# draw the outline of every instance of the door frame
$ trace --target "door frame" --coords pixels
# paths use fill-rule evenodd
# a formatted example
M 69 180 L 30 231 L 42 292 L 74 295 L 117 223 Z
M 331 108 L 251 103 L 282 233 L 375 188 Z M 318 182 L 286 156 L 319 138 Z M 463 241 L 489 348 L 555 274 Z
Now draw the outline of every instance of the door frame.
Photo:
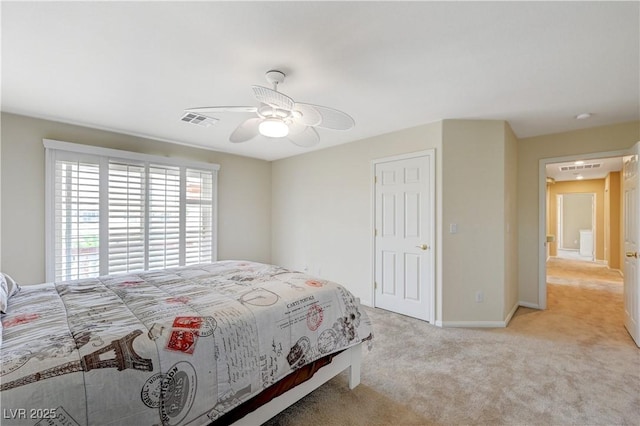
M 376 165 L 387 162 L 411 159 L 428 155 L 430 172 L 429 181 L 431 213 L 432 217 L 430 229 L 430 238 L 427 243 L 431 248 L 428 252 L 432 269 L 430 272 L 430 285 L 428 291 L 430 298 L 430 308 L 429 323 L 435 325 L 436 311 L 436 285 L 435 281 L 436 277 L 436 258 L 435 254 L 436 248 L 435 244 L 436 238 L 436 192 L 435 149 L 430 149 L 375 159 L 371 160 L 370 173 L 370 197 L 371 201 L 370 214 L 371 234 L 370 232 L 371 262 L 371 299 L 373 307 L 376 307 L 375 289 L 376 253 L 375 235 L 376 211 Z
M 546 230 L 546 210 L 547 206 L 546 197 L 547 190 L 546 177 L 546 168 L 547 164 L 604 158 L 611 157 L 623 157 L 628 150 L 626 150 L 608 151 L 585 154 L 574 154 L 566 156 L 540 159 L 539 162 L 538 184 L 539 192 L 539 219 L 538 226 L 539 230 L 538 241 L 538 273 L 539 277 L 538 284 L 538 304 L 537 308 L 544 310 L 547 306 L 547 289 L 546 278 L 547 274 L 546 267 L 546 248 L 547 241 Z

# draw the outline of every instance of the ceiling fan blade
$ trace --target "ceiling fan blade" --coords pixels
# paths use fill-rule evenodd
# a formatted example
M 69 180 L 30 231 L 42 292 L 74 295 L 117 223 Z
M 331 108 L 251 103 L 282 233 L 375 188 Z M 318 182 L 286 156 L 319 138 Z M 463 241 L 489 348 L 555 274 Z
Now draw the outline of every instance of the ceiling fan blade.
M 257 118 L 251 118 L 246 120 L 239 125 L 230 136 L 229 141 L 236 143 L 245 142 L 253 138 L 259 134 L 258 127 L 261 120 L 263 119 L 255 117 Z
M 293 109 L 295 103 L 293 99 L 281 93 L 271 89 L 260 86 L 252 86 L 253 91 L 256 98 L 259 102 L 266 104 L 272 107 L 289 111 Z
M 190 112 L 202 114 L 213 113 L 236 112 L 244 112 L 251 113 L 257 111 L 257 107 L 249 106 L 213 106 L 209 107 L 201 107 L 191 108 L 185 109 L 185 112 Z
M 305 131 L 308 127 L 307 125 L 303 124 L 300 121 L 294 120 L 293 121 L 287 122 L 289 129 L 289 135 L 296 135 Z
M 287 138 L 293 143 L 301 147 L 311 147 L 317 145 L 319 142 L 319 136 L 316 130 L 312 127 L 307 126 L 303 131 L 299 132 L 290 132 Z
M 301 103 L 295 103 L 293 116 L 295 121 L 300 123 L 306 126 L 315 126 L 319 125 L 322 121 L 322 117 L 319 112 L 315 109 L 313 105 Z
M 304 111 L 308 111 L 315 110 L 320 115 L 321 119 L 320 123 L 319 123 L 314 126 L 336 130 L 348 130 L 354 127 L 355 123 L 352 117 L 341 111 L 332 108 L 310 104 L 296 103 L 296 108 L 302 108 L 303 116 L 304 118 Z

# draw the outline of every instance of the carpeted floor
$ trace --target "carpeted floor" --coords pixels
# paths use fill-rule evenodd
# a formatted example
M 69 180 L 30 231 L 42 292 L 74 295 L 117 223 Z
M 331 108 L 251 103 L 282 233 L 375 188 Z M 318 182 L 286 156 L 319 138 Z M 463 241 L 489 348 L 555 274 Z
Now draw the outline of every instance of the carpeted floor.
M 552 258 L 548 264 L 548 310 L 542 311 L 520 307 L 508 327 L 501 329 L 442 329 L 421 321 L 377 309 L 366 308 L 374 324 L 375 337 L 373 349 L 363 355 L 362 384 L 352 392 L 348 390 L 346 374 L 340 375 L 270 421 L 268 425 L 456 425 L 464 424 L 553 425 L 640 425 L 640 352 L 623 327 L 622 281 L 620 275 L 599 264 Z

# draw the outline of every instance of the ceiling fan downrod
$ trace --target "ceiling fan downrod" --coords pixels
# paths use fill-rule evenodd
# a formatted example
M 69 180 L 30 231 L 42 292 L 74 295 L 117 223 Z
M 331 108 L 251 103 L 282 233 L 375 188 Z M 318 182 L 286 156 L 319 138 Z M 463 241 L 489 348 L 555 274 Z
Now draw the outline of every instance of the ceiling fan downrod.
M 267 81 L 268 82 L 273 85 L 273 90 L 277 92 L 277 86 L 283 82 L 285 78 L 285 74 L 282 72 L 278 70 L 270 70 L 266 72 L 265 77 Z

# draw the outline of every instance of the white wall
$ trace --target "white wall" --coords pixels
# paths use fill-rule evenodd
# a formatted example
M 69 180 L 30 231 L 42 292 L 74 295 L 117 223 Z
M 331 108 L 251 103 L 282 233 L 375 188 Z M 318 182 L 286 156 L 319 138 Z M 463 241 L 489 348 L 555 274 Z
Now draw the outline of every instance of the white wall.
M 358 141 L 273 162 L 272 177 L 273 186 L 272 199 L 272 259 L 274 263 L 298 270 L 308 269 L 309 273 L 339 282 L 347 287 L 366 304 L 372 305 L 372 231 L 372 160 L 432 148 L 436 148 L 436 174 L 441 170 L 441 123 L 435 123 Z M 442 179 L 438 175 L 436 185 Z
M 44 281 L 44 228 L 45 224 L 44 191 L 44 148 L 42 142 L 44 138 L 164 156 L 172 156 L 220 164 L 218 187 L 218 259 L 245 259 L 263 262 L 271 262 L 271 164 L 265 161 L 194 148 L 82 127 L 10 114 L 2 113 L 1 199 L 1 262 L 4 272 L 8 273 L 21 283 L 32 284 Z

